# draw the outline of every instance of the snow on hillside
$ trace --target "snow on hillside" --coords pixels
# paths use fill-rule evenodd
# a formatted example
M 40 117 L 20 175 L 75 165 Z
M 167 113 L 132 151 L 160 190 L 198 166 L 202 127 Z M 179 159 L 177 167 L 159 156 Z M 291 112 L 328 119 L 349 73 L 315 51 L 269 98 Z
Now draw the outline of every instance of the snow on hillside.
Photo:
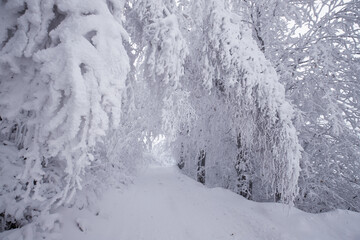
M 74 240 L 172 240 L 238 240 L 242 239 L 281 240 L 301 240 L 305 239 L 320 240 L 356 240 L 360 239 L 360 214 L 354 212 L 339 210 L 321 214 L 310 214 L 281 204 L 271 203 L 258 203 L 246 200 L 242 197 L 224 189 L 219 188 L 209 189 L 182 174 L 175 167 L 151 168 L 140 174 L 133 184 L 121 189 L 114 188 L 105 194 L 100 202 L 99 209 L 95 211 L 67 209 L 61 210 L 62 216 L 61 239 Z M 0 238 L 6 239 L 6 233 L 1 233 Z

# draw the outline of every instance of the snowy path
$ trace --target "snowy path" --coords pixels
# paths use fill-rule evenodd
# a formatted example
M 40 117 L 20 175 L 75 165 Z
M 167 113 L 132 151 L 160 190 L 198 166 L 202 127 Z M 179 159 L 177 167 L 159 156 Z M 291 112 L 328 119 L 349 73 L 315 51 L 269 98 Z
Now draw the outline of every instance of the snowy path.
M 151 168 L 137 178 L 134 184 L 121 191 L 115 190 L 106 194 L 100 204 L 100 214 L 96 216 L 88 211 L 76 211 L 72 209 L 64 211 L 63 239 L 90 240 L 208 240 L 246 240 L 257 239 L 261 240 L 272 239 L 276 240 L 309 239 L 360 240 L 360 214 L 346 211 L 338 211 L 315 215 L 302 212 L 296 209 L 290 210 L 282 205 L 271 203 L 257 203 L 248 201 L 229 191 L 222 189 L 209 189 L 178 172 L 175 168 Z M 75 222 L 75 218 L 80 218 L 80 223 L 88 230 L 81 232 Z

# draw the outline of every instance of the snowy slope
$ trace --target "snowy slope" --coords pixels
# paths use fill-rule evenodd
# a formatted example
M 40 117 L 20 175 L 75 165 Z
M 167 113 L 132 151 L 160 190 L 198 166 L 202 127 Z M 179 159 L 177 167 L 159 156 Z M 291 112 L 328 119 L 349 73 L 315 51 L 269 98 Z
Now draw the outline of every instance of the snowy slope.
M 280 204 L 268 203 L 255 203 L 224 189 L 209 189 L 178 172 L 175 168 L 152 168 L 141 174 L 133 184 L 122 190 L 114 190 L 106 194 L 100 204 L 100 210 L 97 215 L 84 210 L 75 211 L 71 209 L 63 210 L 64 218 L 64 224 L 62 229 L 63 239 L 90 240 L 94 239 L 115 240 L 224 240 L 256 239 L 293 240 L 297 239 L 330 240 L 360 239 L 360 214 L 346 211 L 337 211 L 316 215 L 303 212 Z M 80 231 L 79 227 L 84 231 Z

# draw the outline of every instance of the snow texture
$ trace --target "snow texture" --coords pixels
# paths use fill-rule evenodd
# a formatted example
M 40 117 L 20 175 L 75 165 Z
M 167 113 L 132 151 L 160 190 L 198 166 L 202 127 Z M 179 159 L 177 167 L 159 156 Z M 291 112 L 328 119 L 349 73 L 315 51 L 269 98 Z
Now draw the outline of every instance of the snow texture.
M 322 214 L 310 214 L 282 204 L 270 203 L 258 203 L 250 201 L 228 190 L 219 188 L 209 189 L 180 173 L 176 168 L 151 168 L 141 174 L 133 184 L 122 190 L 113 189 L 105 194 L 100 204 L 100 211 L 95 214 L 85 210 L 64 209 L 60 212 L 64 213 L 62 234 L 64 239 L 90 240 L 94 239 L 159 240 L 197 240 L 201 239 L 214 240 L 230 240 L 234 239 L 261 240 L 301 240 L 305 239 L 328 240 L 337 240 L 341 239 L 356 240 L 360 238 L 360 230 L 358 226 L 360 219 L 360 214 L 348 211 L 338 210 Z M 79 230 L 77 219 L 85 219 L 88 229 L 87 233 Z

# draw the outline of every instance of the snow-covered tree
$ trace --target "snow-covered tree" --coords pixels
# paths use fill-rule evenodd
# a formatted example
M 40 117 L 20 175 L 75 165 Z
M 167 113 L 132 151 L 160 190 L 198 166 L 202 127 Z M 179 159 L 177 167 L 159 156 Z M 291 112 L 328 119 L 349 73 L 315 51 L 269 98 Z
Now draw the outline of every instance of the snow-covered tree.
M 175 13 L 174 3 L 157 0 L 144 0 L 142 1 L 136 1 L 128 5 L 126 16 L 130 20 L 126 26 L 131 38 L 132 44 L 135 49 L 133 55 L 136 71 L 133 77 L 136 87 L 134 91 L 140 110 L 143 123 L 143 130 L 148 136 L 156 136 L 164 131 L 171 135 L 175 135 L 173 128 L 176 117 L 173 111 L 177 102 L 183 101 L 187 94 L 181 90 L 180 78 L 185 70 L 183 65 L 188 52 L 186 43 L 179 28 L 177 17 Z
M 261 52 L 252 38 L 251 30 L 239 21 L 239 17 L 231 14 L 223 4 L 213 0 L 211 3 L 194 3 L 186 15 L 192 17 L 193 22 L 197 21 L 199 25 L 193 26 L 188 30 L 195 32 L 192 39 L 191 60 L 185 65 L 188 88 L 192 89 L 192 99 L 198 119 L 184 135 L 178 151 L 186 155 L 181 157 L 184 161 L 184 170 L 189 174 L 210 185 L 221 185 L 226 186 L 245 195 L 255 191 L 253 199 L 262 200 L 269 194 L 290 202 L 295 197 L 297 190 L 297 179 L 299 172 L 300 147 L 297 140 L 296 132 L 291 120 L 293 110 L 290 105 L 286 102 L 284 89 L 279 82 L 274 69 Z M 199 15 L 195 8 L 203 9 L 202 20 L 197 19 Z M 198 14 L 192 16 L 190 12 Z
M 121 41 L 128 37 L 121 24 L 120 5 L 115 1 L 46 1 L 27 0 L 23 1 L 2 1 L 0 9 L 7 19 L 1 26 L 0 36 L 1 40 L 0 59 L 0 87 L 1 137 L 19 149 L 19 156 L 9 162 L 3 162 L 4 167 L 21 166 L 22 171 L 7 182 L 1 182 L 1 200 L 0 211 L 5 218 L 10 217 L 17 220 L 29 219 L 45 211 L 70 202 L 77 190 L 82 188 L 81 179 L 87 167 L 94 159 L 94 152 L 98 143 L 102 142 L 108 131 L 119 126 L 121 114 L 121 100 L 127 74 L 129 70 L 128 58 Z
M 300 180 L 301 194 L 298 199 L 298 206 L 305 210 L 312 211 L 322 211 L 339 207 L 359 211 L 359 153 L 359 100 L 359 53 L 358 49 L 360 37 L 359 26 L 359 1 L 340 1 L 246 1 L 247 11 L 247 21 L 253 29 L 253 35 L 269 60 L 271 60 L 286 88 L 286 92 L 297 108 L 296 126 L 299 132 L 300 141 L 304 150 L 302 162 L 303 171 Z

